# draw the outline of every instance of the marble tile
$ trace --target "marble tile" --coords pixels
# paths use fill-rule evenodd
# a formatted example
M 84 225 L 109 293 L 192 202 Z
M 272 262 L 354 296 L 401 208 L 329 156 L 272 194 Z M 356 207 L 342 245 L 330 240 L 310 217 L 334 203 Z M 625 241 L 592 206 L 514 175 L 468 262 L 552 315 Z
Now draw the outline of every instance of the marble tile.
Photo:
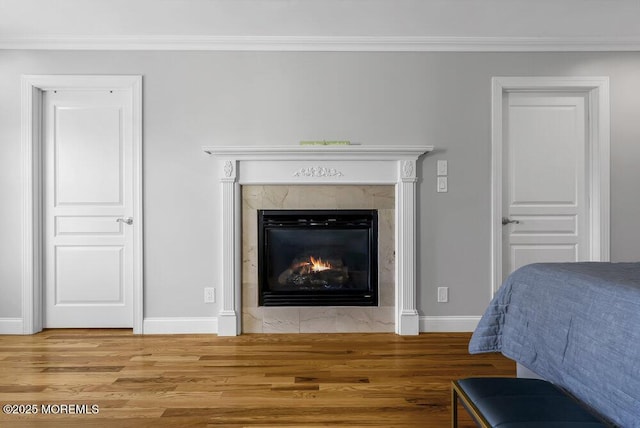
M 257 268 L 257 245 L 243 245 L 242 254 L 242 281 L 248 281 L 257 282 L 258 277 Z
M 247 207 L 250 208 L 257 209 L 263 205 L 263 195 L 264 193 L 263 186 L 248 186 L 246 185 L 241 187 L 242 197 L 243 209 Z
M 275 186 L 263 186 L 263 205 L 260 209 L 281 209 L 290 206 L 294 206 L 300 203 L 294 199 L 298 193 L 290 193 L 290 186 Z
M 242 236 L 242 244 L 245 245 L 250 244 L 257 241 L 257 210 L 250 208 L 246 208 L 243 204 L 243 210 L 241 218 Z
M 379 299 L 378 304 L 381 306 L 393 306 L 395 303 L 395 289 L 394 285 L 396 280 L 392 280 L 391 282 L 382 280 L 379 277 Z
M 258 288 L 257 279 L 253 282 L 247 281 L 248 282 L 243 281 L 242 286 L 242 308 L 258 308 Z
M 362 308 L 339 308 L 337 312 L 336 325 L 337 332 L 387 332 L 394 331 L 394 325 L 395 321 L 393 315 L 393 307 L 364 307 Z
M 378 259 L 379 263 L 378 270 L 378 274 L 380 301 L 380 305 L 393 305 L 395 297 L 395 233 L 394 229 L 395 219 L 395 210 L 382 209 L 378 211 L 379 219 L 379 234 Z
M 242 317 L 242 333 L 263 333 L 263 308 L 259 307 L 252 308 L 243 308 Z
M 370 317 L 370 328 L 372 328 L 372 332 L 391 332 L 395 331 L 395 327 L 394 306 L 382 306 L 375 308 L 371 308 Z
M 243 205 L 242 214 L 242 250 L 243 272 L 243 276 L 250 273 L 246 269 L 248 268 L 255 269 L 257 257 L 256 249 L 257 251 L 257 210 Z
M 307 191 L 308 186 L 298 185 L 300 186 L 288 186 L 288 193 L 286 197 L 283 201 L 282 209 L 294 209 L 303 208 L 301 205 L 301 200 L 303 196 Z
M 270 186 L 242 186 L 243 202 L 242 214 L 243 240 L 242 258 L 243 262 L 242 277 L 243 331 L 259 333 L 336 332 L 359 332 L 394 331 L 393 307 L 395 298 L 395 208 L 395 191 L 394 186 L 309 185 Z M 382 307 L 307 307 L 297 308 L 257 307 L 257 209 L 296 209 L 298 208 L 343 209 L 378 209 L 379 221 L 379 302 Z
M 336 327 L 336 321 L 337 309 L 334 307 L 302 307 L 300 310 L 300 333 L 330 333 L 337 332 Z
M 336 208 L 341 209 L 373 209 L 373 199 L 372 195 L 366 191 L 364 186 L 336 186 L 339 188 L 336 194 Z
M 341 307 L 337 309 L 336 322 L 336 328 L 337 332 L 345 333 L 358 332 L 371 332 L 371 326 L 372 320 L 370 308 L 366 307 Z
M 373 200 L 373 204 L 374 208 L 381 210 L 395 210 L 395 186 L 370 186 L 370 192 L 372 196 Z
M 386 239 L 390 239 L 391 241 L 395 241 L 395 209 L 386 209 L 380 208 L 378 210 L 379 234 Z
M 306 209 L 334 209 L 337 204 L 337 195 L 335 186 L 304 186 L 299 200 L 300 204 L 299 208 Z
M 299 308 L 295 307 L 263 307 L 263 333 L 300 333 L 300 319 Z

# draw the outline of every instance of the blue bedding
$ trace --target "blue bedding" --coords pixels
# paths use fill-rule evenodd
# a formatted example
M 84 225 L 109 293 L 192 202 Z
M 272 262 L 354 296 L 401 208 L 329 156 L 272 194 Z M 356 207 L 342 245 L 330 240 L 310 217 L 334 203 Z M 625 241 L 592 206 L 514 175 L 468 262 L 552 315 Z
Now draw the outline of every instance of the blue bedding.
M 603 416 L 619 426 L 640 428 L 640 263 L 615 263 L 590 262 L 586 263 L 544 263 L 528 265 L 516 271 L 509 276 L 495 296 L 472 336 L 469 346 L 470 353 L 500 352 L 569 392 Z

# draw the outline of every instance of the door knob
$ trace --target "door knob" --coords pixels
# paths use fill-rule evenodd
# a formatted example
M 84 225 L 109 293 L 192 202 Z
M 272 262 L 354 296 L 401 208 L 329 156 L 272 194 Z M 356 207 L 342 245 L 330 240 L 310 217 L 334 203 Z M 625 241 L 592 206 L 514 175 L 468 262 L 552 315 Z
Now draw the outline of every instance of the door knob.
M 124 223 L 128 225 L 132 225 L 133 223 L 133 218 L 131 217 L 127 217 L 125 218 L 120 218 L 116 219 L 116 222 L 120 222 Z
M 502 217 L 502 225 L 506 225 L 511 223 L 516 224 L 520 224 L 520 221 L 518 220 L 513 220 L 506 217 Z

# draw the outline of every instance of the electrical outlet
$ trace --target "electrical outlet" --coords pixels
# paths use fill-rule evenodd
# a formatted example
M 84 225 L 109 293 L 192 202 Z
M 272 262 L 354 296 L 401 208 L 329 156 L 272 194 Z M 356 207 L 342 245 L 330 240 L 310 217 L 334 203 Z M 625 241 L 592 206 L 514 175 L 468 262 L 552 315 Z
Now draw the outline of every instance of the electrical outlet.
M 448 177 L 444 176 L 441 176 L 437 177 L 437 192 L 440 193 L 444 193 L 448 192 Z
M 441 303 L 445 303 L 448 302 L 448 287 L 438 287 L 437 292 L 437 302 Z
M 204 302 L 207 303 L 215 303 L 215 288 L 211 287 L 205 287 L 204 290 Z
M 447 176 L 448 174 L 448 164 L 447 160 L 438 160 L 437 163 L 437 176 Z

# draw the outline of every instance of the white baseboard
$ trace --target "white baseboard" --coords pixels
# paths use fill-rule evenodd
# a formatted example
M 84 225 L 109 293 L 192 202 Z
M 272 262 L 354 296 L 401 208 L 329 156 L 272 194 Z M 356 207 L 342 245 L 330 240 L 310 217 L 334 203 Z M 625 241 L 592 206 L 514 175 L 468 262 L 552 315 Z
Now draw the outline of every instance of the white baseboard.
M 424 316 L 420 318 L 420 332 L 473 332 L 481 318 L 480 316 Z
M 218 321 L 217 317 L 164 317 L 160 318 L 145 318 L 143 325 L 143 334 L 218 334 Z M 424 316 L 419 319 L 420 332 L 470 332 L 474 331 L 481 317 L 479 316 Z M 21 320 L 17 319 L 20 321 L 20 332 L 15 334 L 21 334 Z M 0 323 L 0 332 L 3 331 Z
M 218 321 L 217 317 L 162 317 L 160 318 L 146 318 L 143 322 L 143 334 L 218 334 Z M 424 316 L 419 319 L 420 332 L 472 332 L 476 327 L 481 317 L 479 316 Z M 20 318 L 0 318 L 0 334 L 24 334 L 23 327 L 23 320 Z
M 20 335 L 24 334 L 23 326 L 23 322 L 22 318 L 0 318 L 0 334 L 9 334 Z
M 218 322 L 217 317 L 163 317 L 161 318 L 145 318 L 143 322 L 143 334 L 218 334 Z

